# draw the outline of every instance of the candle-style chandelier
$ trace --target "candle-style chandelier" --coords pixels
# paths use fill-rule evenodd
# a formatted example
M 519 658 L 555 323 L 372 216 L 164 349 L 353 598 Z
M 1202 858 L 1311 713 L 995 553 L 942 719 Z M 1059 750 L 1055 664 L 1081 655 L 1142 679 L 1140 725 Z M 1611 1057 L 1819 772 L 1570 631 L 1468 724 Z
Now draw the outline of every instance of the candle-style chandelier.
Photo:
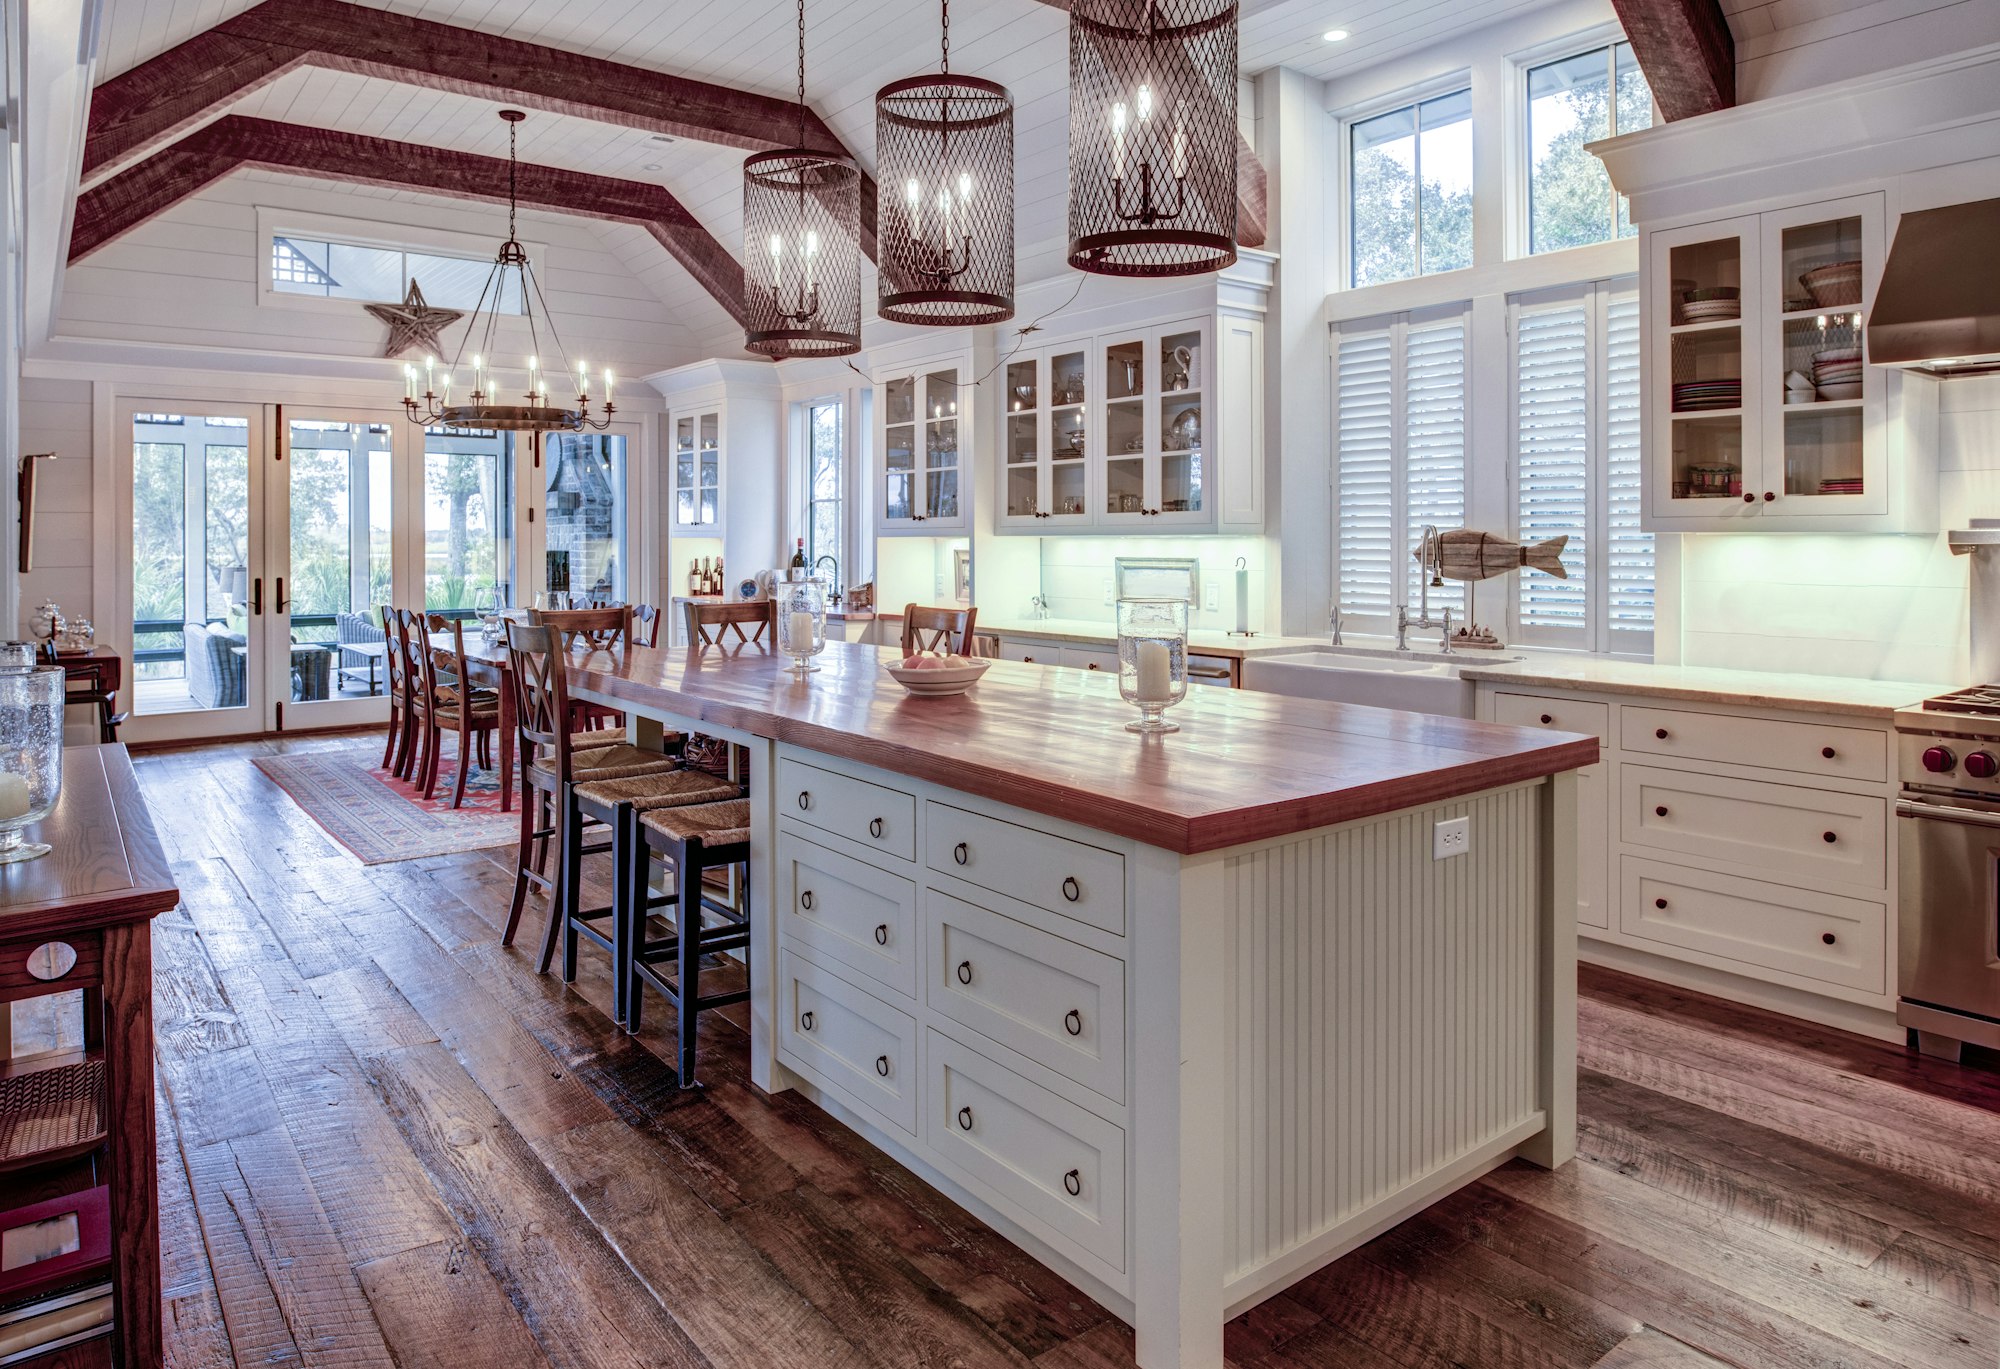
M 1013 109 L 1010 94 L 996 82 L 951 73 L 949 0 L 941 0 L 942 35 L 940 72 L 901 80 L 884 87 L 877 94 L 878 256 L 878 313 L 889 321 L 924 325 L 959 326 L 998 323 L 1014 316 L 1014 174 Z
M 421 375 L 415 365 L 406 365 L 404 406 L 409 420 L 427 427 L 529 431 L 582 431 L 608 428 L 616 409 L 612 401 L 614 376 L 609 369 L 602 371 L 602 407 L 593 415 L 587 362 L 569 363 L 525 249 L 517 239 L 517 129 L 527 115 L 511 108 L 498 115 L 508 126 L 508 230 L 456 354 L 442 369 L 436 357 L 426 357 Z M 507 296 L 510 271 L 534 351 L 526 358 L 525 385 L 517 403 L 498 403 L 500 384 L 489 359 L 494 355 L 497 329 Z M 574 402 L 550 402 L 552 371 L 555 385 L 575 385 Z M 540 332 L 546 324 L 556 366 L 545 367 Z M 468 370 L 463 365 L 466 347 L 479 339 Z
M 1082 271 L 1105 275 L 1167 277 L 1218 271 L 1236 261 L 1238 22 L 1237 0 L 1073 0 L 1070 9 L 1070 97 L 1069 264 Z
M 805 147 L 805 4 L 798 0 L 798 146 L 753 155 L 744 162 L 744 272 L 747 350 L 775 358 L 840 356 L 860 351 L 860 168 L 851 157 Z

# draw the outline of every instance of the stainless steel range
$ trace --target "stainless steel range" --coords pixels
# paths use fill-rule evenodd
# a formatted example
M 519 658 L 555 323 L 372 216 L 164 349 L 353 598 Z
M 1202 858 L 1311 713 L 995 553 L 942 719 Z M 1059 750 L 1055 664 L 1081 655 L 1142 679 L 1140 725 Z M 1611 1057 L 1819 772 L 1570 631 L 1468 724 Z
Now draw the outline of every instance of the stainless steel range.
M 1901 792 L 1897 807 L 1900 875 L 1899 1022 L 1917 1030 L 1923 1051 L 1955 1060 L 1964 1042 L 2000 1049 L 2000 685 L 1984 685 L 1933 698 L 1897 714 Z

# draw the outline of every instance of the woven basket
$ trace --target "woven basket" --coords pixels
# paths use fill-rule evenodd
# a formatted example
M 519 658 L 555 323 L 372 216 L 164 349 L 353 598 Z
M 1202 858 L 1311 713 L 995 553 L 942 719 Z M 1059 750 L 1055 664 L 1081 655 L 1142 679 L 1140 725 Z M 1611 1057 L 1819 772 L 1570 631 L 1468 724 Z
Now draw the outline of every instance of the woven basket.
M 0 1169 L 62 1152 L 74 1152 L 102 1140 L 106 1131 L 104 1112 L 104 1067 L 101 1060 L 93 1057 L 76 1063 L 20 1073 L 0 1080 Z
M 1851 260 L 1826 264 L 1803 273 L 1799 281 L 1818 308 L 1836 308 L 1858 304 L 1861 299 L 1861 261 Z

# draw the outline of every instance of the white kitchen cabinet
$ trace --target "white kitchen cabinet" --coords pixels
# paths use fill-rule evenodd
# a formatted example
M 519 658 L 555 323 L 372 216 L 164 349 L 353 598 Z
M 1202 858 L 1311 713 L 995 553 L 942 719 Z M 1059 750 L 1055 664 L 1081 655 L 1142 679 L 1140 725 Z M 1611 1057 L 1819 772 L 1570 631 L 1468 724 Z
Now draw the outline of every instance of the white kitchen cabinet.
M 722 523 L 722 447 L 723 413 L 719 406 L 670 414 L 671 450 L 670 474 L 673 526 L 679 530 L 717 530 Z
M 1935 423 L 1935 382 L 1863 364 L 1862 327 L 1884 259 L 1885 195 L 1874 192 L 1644 232 L 1645 526 L 1656 531 L 1924 532 L 1935 527 L 1935 462 L 1929 439 Z M 1717 295 L 1736 290 L 1735 312 Z
M 968 383 L 963 366 L 955 360 L 876 376 L 876 449 L 880 454 L 876 534 L 934 536 L 962 535 L 970 529 L 968 498 L 977 387 Z
M 1092 393 L 1090 353 L 1086 345 L 1047 347 L 1007 363 L 1000 448 L 1000 483 L 997 525 L 1001 530 L 1045 533 L 1092 524 L 1090 448 L 1086 418 Z
M 1578 770 L 1579 864 L 1577 882 L 1578 909 L 1577 920 L 1581 927 L 1607 928 L 1611 925 L 1608 768 L 1603 762 Z M 1566 696 L 1498 692 L 1493 695 L 1491 712 L 1495 722 L 1596 736 L 1602 745 L 1607 745 L 1611 737 L 1610 706 Z

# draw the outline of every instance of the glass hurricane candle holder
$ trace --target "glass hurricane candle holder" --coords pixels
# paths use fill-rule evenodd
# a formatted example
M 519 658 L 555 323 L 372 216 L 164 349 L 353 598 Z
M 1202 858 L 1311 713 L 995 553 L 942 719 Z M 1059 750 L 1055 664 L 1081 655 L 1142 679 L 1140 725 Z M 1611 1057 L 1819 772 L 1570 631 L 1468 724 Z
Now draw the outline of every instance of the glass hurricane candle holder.
M 1125 724 L 1128 731 L 1156 734 L 1177 731 L 1179 726 L 1164 719 L 1165 710 L 1183 699 L 1188 688 L 1187 653 L 1189 606 L 1184 599 L 1121 599 L 1116 606 L 1117 616 L 1120 696 L 1140 709 L 1141 719 Z
M 58 667 L 0 668 L 0 864 L 37 858 L 51 850 L 47 844 L 24 842 L 21 830 L 47 816 L 61 795 L 63 764 L 63 720 L 67 684 L 65 671 Z
M 792 671 L 799 679 L 820 669 L 810 659 L 824 651 L 827 607 L 824 585 L 818 579 L 809 579 L 781 582 L 773 586 L 773 596 L 776 601 L 777 636 L 780 651 L 792 658 Z

